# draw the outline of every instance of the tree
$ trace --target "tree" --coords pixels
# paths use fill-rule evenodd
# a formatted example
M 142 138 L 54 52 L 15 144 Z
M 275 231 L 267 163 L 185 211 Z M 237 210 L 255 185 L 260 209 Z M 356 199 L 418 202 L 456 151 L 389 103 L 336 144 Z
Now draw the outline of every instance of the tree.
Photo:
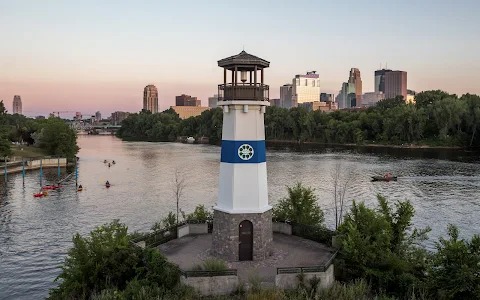
M 424 241 L 430 229 L 419 230 L 411 228 L 411 220 L 415 212 L 409 201 L 395 203 L 396 210 L 392 209 L 384 197 L 378 194 L 379 210 L 367 208 L 363 202 L 358 204 L 354 201 L 351 210 L 345 217 L 344 223 L 339 227 L 339 239 L 341 246 L 338 257 L 338 266 L 343 280 L 353 280 L 359 278 L 363 278 L 370 282 L 375 289 L 382 290 L 399 297 L 405 297 L 415 289 L 424 286 L 427 266 L 426 262 L 427 252 L 423 248 L 418 246 L 420 242 Z
M 324 216 L 323 212 L 317 203 L 318 199 L 314 193 L 314 189 L 308 187 L 304 187 L 301 183 L 297 183 L 294 187 L 287 187 L 288 197 L 283 199 L 274 207 L 273 212 L 274 218 L 284 221 L 289 221 L 297 224 L 310 225 L 322 225 L 324 221 Z
M 130 235 L 127 234 L 128 228 L 117 220 L 96 228 L 86 237 L 82 237 L 77 233 L 73 239 L 74 246 L 69 250 L 60 274 L 55 281 L 61 281 L 58 287 L 51 289 L 48 299 L 94 299 L 94 295 L 105 295 L 115 290 L 114 296 L 107 299 L 151 299 L 139 295 L 142 289 L 152 292 L 155 299 L 168 299 L 167 294 L 179 287 L 180 276 L 178 267 L 168 262 L 164 256 L 157 250 L 148 248 L 143 250 L 130 244 Z M 180 295 L 177 299 L 183 299 Z
M 99 292 L 107 287 L 114 286 L 123 289 L 129 281 L 135 277 L 135 269 L 141 265 L 141 257 L 139 252 L 130 246 L 127 236 L 128 227 L 116 220 L 108 224 L 98 227 L 91 232 L 88 237 L 83 238 L 77 233 L 73 238 L 74 247 L 69 250 L 60 274 L 55 281 L 62 280 L 57 288 L 51 290 L 50 295 L 51 299 L 87 299 L 89 295 L 95 292 Z
M 0 157 L 4 157 L 11 156 L 13 153 L 11 149 L 11 143 L 9 139 L 5 137 L 7 136 L 6 135 L 0 131 Z
M 335 212 L 335 229 L 336 231 L 343 221 L 343 213 L 345 206 L 345 197 L 347 193 L 348 189 L 350 185 L 354 180 L 355 176 L 352 169 L 347 172 L 342 166 L 341 162 L 337 162 L 335 166 L 334 170 L 332 174 L 333 187 L 334 195 L 333 200 Z
M 480 235 L 474 235 L 470 241 L 459 238 L 459 229 L 451 224 L 448 228 L 448 233 L 449 239 L 440 238 L 439 242 L 436 243 L 437 252 L 432 255 L 432 263 L 429 272 L 429 287 L 435 299 L 480 299 Z
M 394 108 L 398 106 L 406 105 L 405 101 L 403 97 L 404 96 L 396 96 L 395 98 L 391 98 L 382 100 L 377 103 L 377 108 L 381 110 L 385 110 Z
M 180 223 L 179 222 L 179 214 L 180 212 L 179 203 L 183 195 L 183 191 L 184 191 L 186 185 L 185 181 L 185 177 L 183 173 L 177 168 L 175 170 L 174 181 L 173 192 L 176 202 L 176 224 Z
M 52 119 L 46 119 L 43 127 L 40 132 L 40 134 L 35 137 L 41 137 L 38 141 L 40 142 L 40 146 L 48 151 L 52 155 L 59 155 L 64 156 L 68 158 L 72 158 L 75 156 L 79 149 L 77 145 L 77 139 L 76 132 L 71 128 L 62 120 L 57 118 Z
M 439 90 L 433 90 L 431 91 L 424 91 L 419 93 L 415 95 L 415 102 L 417 107 L 420 108 L 426 108 L 426 107 L 450 96 L 452 96 L 443 91 Z

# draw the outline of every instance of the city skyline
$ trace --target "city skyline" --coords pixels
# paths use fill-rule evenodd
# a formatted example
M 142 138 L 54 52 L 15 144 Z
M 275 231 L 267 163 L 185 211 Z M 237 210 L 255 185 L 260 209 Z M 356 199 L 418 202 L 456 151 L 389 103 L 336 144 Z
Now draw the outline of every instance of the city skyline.
M 243 50 L 269 59 L 272 64 L 267 81 L 271 88 L 271 98 L 280 98 L 280 86 L 289 82 L 294 75 L 315 69 L 319 75 L 321 92 L 337 94 L 348 70 L 358 68 L 362 75 L 363 93 L 374 92 L 374 72 L 387 64 L 390 69 L 408 71 L 408 88 L 417 91 L 439 89 L 458 94 L 471 93 L 480 94 L 478 69 L 480 65 L 475 53 L 479 46 L 480 26 L 476 26 L 474 12 L 480 10 L 480 4 L 470 0 L 460 5 L 438 0 L 434 5 L 412 1 L 397 3 L 362 3 L 351 1 L 335 4 L 320 4 L 314 1 L 303 1 L 299 4 L 289 2 L 245 1 L 243 7 L 236 7 L 239 16 L 249 12 L 251 4 L 263 12 L 264 18 L 230 27 L 230 4 L 215 0 L 208 4 L 195 1 L 180 3 L 148 1 L 148 5 L 135 5 L 126 3 L 85 1 L 81 3 L 58 1 L 41 2 L 0 0 L 0 27 L 2 31 L 0 56 L 0 98 L 11 113 L 13 95 L 22 95 L 24 115 L 30 116 L 58 111 L 81 111 L 85 115 L 94 113 L 98 110 L 107 115 L 116 110 L 134 112 L 142 110 L 142 89 L 151 82 L 159 91 L 159 112 L 175 104 L 175 96 L 182 94 L 196 95 L 205 104 L 217 91 L 220 73 L 212 61 Z M 349 17 L 354 18 L 358 34 L 352 34 Z M 355 50 L 338 45 L 355 44 Z M 323 11 L 330 11 L 319 20 L 318 14 Z M 191 22 L 175 22 L 179 16 Z M 344 16 L 345 22 L 338 22 L 338 15 Z M 192 18 L 200 12 L 205 18 Z M 190 44 L 196 47 L 179 47 L 183 44 Z M 253 35 L 260 27 L 263 33 Z M 284 17 L 283 21 L 280 25 L 277 20 Z M 224 41 L 218 44 L 219 36 Z M 406 21 L 396 23 L 395 19 Z

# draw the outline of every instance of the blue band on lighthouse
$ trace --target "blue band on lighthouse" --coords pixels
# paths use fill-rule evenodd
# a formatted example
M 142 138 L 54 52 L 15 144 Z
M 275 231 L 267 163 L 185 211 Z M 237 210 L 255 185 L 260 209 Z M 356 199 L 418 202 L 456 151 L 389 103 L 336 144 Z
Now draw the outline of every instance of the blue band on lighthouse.
M 222 140 L 221 151 L 221 162 L 227 163 L 231 163 L 240 164 L 245 163 L 256 164 L 266 162 L 266 151 L 265 140 L 250 141 L 228 140 Z

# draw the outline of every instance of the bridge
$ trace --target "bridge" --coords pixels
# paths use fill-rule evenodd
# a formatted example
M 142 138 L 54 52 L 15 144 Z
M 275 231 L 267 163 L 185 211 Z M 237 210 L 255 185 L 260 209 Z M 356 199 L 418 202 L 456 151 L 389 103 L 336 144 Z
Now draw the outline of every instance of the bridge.
M 99 132 L 107 132 L 112 134 L 122 127 L 119 125 L 93 125 L 88 123 L 78 122 L 73 122 L 70 124 L 71 128 L 72 128 L 78 132 L 85 132 L 88 134 L 99 134 Z

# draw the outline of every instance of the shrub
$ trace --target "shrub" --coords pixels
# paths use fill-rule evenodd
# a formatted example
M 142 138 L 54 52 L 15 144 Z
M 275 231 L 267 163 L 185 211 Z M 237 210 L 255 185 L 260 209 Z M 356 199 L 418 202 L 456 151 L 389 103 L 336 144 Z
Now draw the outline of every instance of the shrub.
M 308 187 L 304 187 L 301 183 L 297 183 L 294 187 L 287 187 L 288 197 L 283 199 L 274 207 L 273 212 L 274 218 L 283 221 L 288 221 L 299 224 L 308 225 L 322 225 L 324 221 L 324 216 L 323 212 L 317 203 L 318 198 L 314 193 L 314 189 Z
M 437 252 L 432 255 L 432 263 L 429 272 L 430 277 L 429 284 L 433 296 L 438 299 L 480 299 L 480 235 L 475 235 L 470 241 L 459 238 L 459 231 L 456 226 L 450 225 L 448 229 L 449 239 L 440 238 L 439 242 L 436 243 Z
M 350 212 L 346 215 L 344 223 L 339 227 L 339 235 L 341 246 L 338 257 L 337 266 L 344 280 L 363 278 L 372 284 L 373 288 L 378 291 L 383 290 L 396 296 L 406 297 L 412 289 L 423 286 L 425 281 L 427 252 L 417 244 L 426 239 L 426 235 L 430 228 L 419 230 L 411 228 L 411 220 L 414 214 L 413 206 L 408 201 L 395 203 L 396 211 L 392 210 L 384 197 L 378 195 L 379 206 L 378 210 L 368 208 L 362 203 L 357 205 L 354 201 Z
M 83 238 L 78 233 L 74 236 L 73 241 L 74 246 L 69 250 L 63 266 L 61 267 L 62 271 L 55 281 L 62 280 L 58 287 L 51 290 L 50 295 L 51 299 L 83 298 L 95 292 L 99 292 L 104 289 L 112 287 L 123 289 L 128 281 L 132 280 L 136 275 L 135 270 L 141 263 L 141 252 L 142 251 L 130 246 L 127 236 L 127 227 L 116 220 L 108 224 L 98 227 L 92 231 L 88 237 Z
M 197 205 L 193 213 L 187 215 L 186 218 L 188 220 L 205 221 L 210 220 L 214 217 L 213 216 L 212 212 L 207 209 L 206 209 L 204 205 Z

